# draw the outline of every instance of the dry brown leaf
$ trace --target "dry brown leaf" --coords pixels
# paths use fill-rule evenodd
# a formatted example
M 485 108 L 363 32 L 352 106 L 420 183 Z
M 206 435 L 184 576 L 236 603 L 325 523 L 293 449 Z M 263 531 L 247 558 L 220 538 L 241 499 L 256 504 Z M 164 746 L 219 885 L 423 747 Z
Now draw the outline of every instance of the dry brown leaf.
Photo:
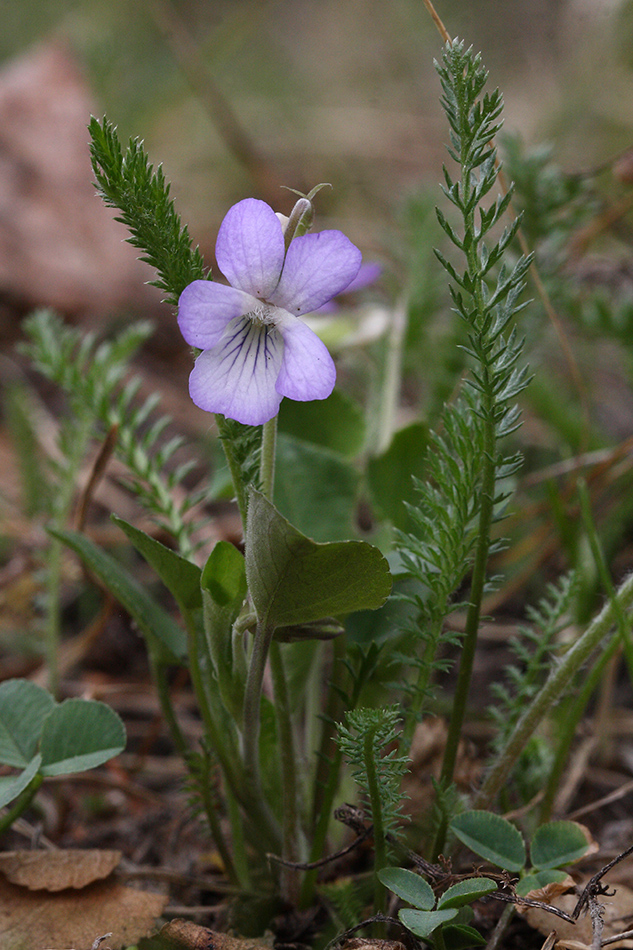
M 252 940 L 238 938 L 222 933 L 217 932 L 183 919 L 174 919 L 160 929 L 160 937 L 168 950 L 270 950 L 270 945 L 260 938 L 259 942 Z
M 34 892 L 9 883 L 0 877 L 0 947 L 4 950 L 33 950 L 38 947 L 83 948 L 92 946 L 96 935 L 111 932 L 107 945 L 115 950 L 134 944 L 153 929 L 155 920 L 163 911 L 167 901 L 165 896 L 122 886 L 111 880 L 93 883 L 80 891 L 69 890 L 52 894 L 44 891 Z
M 121 852 L 94 849 L 86 850 L 76 850 L 0 852 L 0 871 L 11 883 L 23 886 L 33 890 L 45 890 L 54 892 L 70 888 L 80 889 L 98 880 L 106 878 L 118 865 L 121 859 Z
M 589 914 L 583 914 L 574 925 L 540 908 L 522 907 L 517 905 L 525 920 L 539 932 L 546 935 L 555 929 L 557 934 L 557 946 L 566 950 L 589 950 L 592 942 L 592 926 Z M 633 917 L 633 891 L 618 884 L 615 895 L 598 898 L 605 908 L 603 938 L 613 936 L 628 928 L 627 918 Z M 568 914 L 572 914 L 578 899 L 575 894 L 564 894 L 553 898 L 550 903 Z M 619 947 L 633 947 L 633 941 L 625 940 L 608 945 L 615 950 Z
M 366 938 L 360 938 L 356 937 L 348 940 L 342 944 L 340 950 L 405 950 L 405 946 L 400 941 L 394 940 L 386 940 Z
M 127 231 L 95 195 L 86 128 L 91 113 L 99 114 L 76 57 L 70 49 L 58 43 L 42 44 L 4 66 L 0 72 L 0 286 L 3 297 L 15 303 L 20 311 L 39 305 L 51 306 L 68 315 L 108 314 L 121 308 L 143 309 L 157 307 L 160 295 L 145 285 L 150 273 L 137 259 L 137 253 L 125 240 Z

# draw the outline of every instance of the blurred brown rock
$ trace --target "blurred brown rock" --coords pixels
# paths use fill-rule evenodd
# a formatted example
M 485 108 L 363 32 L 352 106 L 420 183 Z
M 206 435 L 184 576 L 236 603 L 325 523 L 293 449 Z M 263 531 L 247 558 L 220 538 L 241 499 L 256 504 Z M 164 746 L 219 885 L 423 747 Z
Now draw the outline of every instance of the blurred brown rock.
M 136 259 L 137 250 L 125 242 L 126 228 L 113 220 L 114 212 L 105 207 L 95 192 L 89 154 L 87 124 L 91 114 L 97 111 L 80 68 L 72 52 L 56 42 L 38 46 L 0 71 L 0 335 L 5 338 L 15 335 L 18 316 L 37 306 L 50 306 L 74 320 L 104 316 L 123 311 L 140 313 L 155 312 L 161 295 L 144 283 L 153 277 L 149 268 Z

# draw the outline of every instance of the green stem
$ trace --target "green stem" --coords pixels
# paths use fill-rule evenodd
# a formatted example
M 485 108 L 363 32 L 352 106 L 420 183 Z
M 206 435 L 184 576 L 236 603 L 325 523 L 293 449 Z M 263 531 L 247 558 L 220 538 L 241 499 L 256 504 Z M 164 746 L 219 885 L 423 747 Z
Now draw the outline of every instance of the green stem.
M 583 521 L 591 549 L 594 562 L 604 589 L 613 605 L 617 622 L 618 631 L 625 656 L 631 682 L 633 682 L 633 644 L 631 636 L 631 627 L 616 599 L 614 586 L 605 561 L 604 554 L 596 530 L 592 515 L 589 494 L 585 480 L 580 478 L 577 485 Z
M 273 683 L 274 701 L 281 761 L 283 800 L 283 833 L 282 856 L 285 860 L 295 862 L 299 860 L 298 819 L 298 802 L 296 774 L 297 764 L 295 753 L 290 704 L 281 648 L 274 640 L 270 647 L 270 664 Z M 284 867 L 282 871 L 283 895 L 292 905 L 296 905 L 299 895 L 298 877 L 296 868 Z
M 177 719 L 171 699 L 170 687 L 167 680 L 165 666 L 156 659 L 154 651 L 149 650 L 149 660 L 152 673 L 152 678 L 156 688 L 159 701 L 163 715 L 169 729 L 172 740 L 181 757 L 186 758 L 190 750 Z
M 342 719 L 344 704 L 342 697 L 344 682 L 348 674 L 345 664 L 346 648 L 344 635 L 333 640 L 333 656 L 332 671 L 323 723 L 323 728 L 314 783 L 312 814 L 313 828 L 309 862 L 318 861 L 322 856 L 332 815 L 334 799 L 339 786 L 343 754 L 335 739 L 335 724 Z M 318 874 L 318 868 L 313 868 L 306 873 L 303 880 L 299 905 L 304 908 L 311 906 Z M 350 703 L 348 710 L 354 709 L 354 704 Z
M 26 788 L 21 793 L 13 805 L 0 820 L 0 835 L 10 828 L 14 821 L 20 817 L 28 807 L 42 784 L 43 780 L 43 776 L 39 773 L 37 773 Z
M 252 887 L 250 871 L 244 836 L 244 827 L 238 802 L 227 782 L 224 792 L 231 830 L 231 841 L 233 861 L 240 884 L 243 890 L 250 891 Z
M 218 810 L 211 789 L 211 776 L 207 775 L 198 783 L 207 820 L 211 833 L 224 867 L 225 872 L 232 883 L 243 886 L 247 883 L 241 878 L 233 861 L 220 824 Z M 208 767 L 208 772 L 212 768 L 212 764 L 205 754 L 205 763 Z
M 375 878 L 374 905 L 375 914 L 386 912 L 386 906 L 387 896 L 385 887 L 378 879 L 378 872 L 387 865 L 387 849 L 382 811 L 382 806 L 376 767 L 374 746 L 375 730 L 371 728 L 365 736 L 363 744 L 363 754 L 372 819 L 374 844 L 374 874 Z
M 393 309 L 390 327 L 386 342 L 385 365 L 378 409 L 378 418 L 376 430 L 375 449 L 377 455 L 385 451 L 391 442 L 401 386 L 403 349 L 407 326 L 407 306 L 405 300 L 400 300 Z
M 264 674 L 274 628 L 265 626 L 258 622 L 255 632 L 253 645 L 245 687 L 242 738 L 242 752 L 246 782 L 260 800 L 262 795 L 259 762 L 259 741 L 261 718 L 261 697 Z
M 488 363 L 490 315 L 486 302 L 486 289 L 479 258 L 480 233 L 476 225 L 477 200 L 474 194 L 472 144 L 473 134 L 471 129 L 467 95 L 464 82 L 458 82 L 456 91 L 462 127 L 462 145 L 469 142 L 461 156 L 461 205 L 464 217 L 464 247 L 472 295 L 473 314 L 470 318 L 480 366 L 481 415 L 483 420 L 483 458 L 479 516 L 468 608 L 455 693 L 440 778 L 440 785 L 446 789 L 453 780 L 459 742 L 465 717 L 479 629 L 481 608 L 488 562 L 496 482 L 497 458 L 495 417 L 497 401 Z M 436 835 L 435 854 L 439 853 L 444 845 L 448 821 L 445 815 Z
M 406 713 L 406 717 L 402 734 L 402 748 L 409 750 L 417 723 L 421 713 L 424 701 L 427 697 L 432 675 L 434 668 L 433 660 L 437 653 L 438 645 L 447 611 L 442 609 L 439 621 L 434 622 L 430 633 L 426 640 L 413 699 Z M 419 627 L 423 621 L 421 616 L 418 621 Z
M 273 498 L 275 467 L 277 424 L 278 417 L 276 415 L 274 418 L 265 423 L 263 427 L 260 463 L 260 480 L 262 493 L 272 502 Z
M 273 817 L 268 811 L 258 789 L 258 785 L 249 783 L 246 773 L 248 769 L 242 770 L 236 767 L 236 758 L 226 740 L 226 732 L 216 723 L 207 694 L 207 685 L 200 668 L 198 651 L 197 632 L 192 621 L 187 628 L 190 677 L 204 726 L 205 733 L 222 769 L 223 774 L 233 793 L 259 828 L 259 845 L 263 848 L 277 847 L 279 840 L 279 830 Z M 246 721 L 245 728 L 248 734 Z
M 241 468 L 234 454 L 232 442 L 228 435 L 226 423 L 224 417 L 220 415 L 215 415 L 216 424 L 218 428 L 222 446 L 228 465 L 242 522 L 243 528 L 245 530 L 247 515 L 247 501 Z
M 565 709 L 565 715 L 560 717 L 558 740 L 553 762 L 545 789 L 545 793 L 540 805 L 539 813 L 540 817 L 539 824 L 550 820 L 555 797 L 561 785 L 561 779 L 568 757 L 570 748 L 578 725 L 594 692 L 600 684 L 606 667 L 620 647 L 620 640 L 618 636 L 614 636 L 584 682 L 581 690 L 569 709 Z
M 487 808 L 491 806 L 523 749 L 538 725 L 566 689 L 573 678 L 617 621 L 617 610 L 628 610 L 633 604 L 633 573 L 618 588 L 614 599 L 607 604 L 561 660 L 517 724 L 508 742 L 497 758 L 474 801 L 473 808 Z

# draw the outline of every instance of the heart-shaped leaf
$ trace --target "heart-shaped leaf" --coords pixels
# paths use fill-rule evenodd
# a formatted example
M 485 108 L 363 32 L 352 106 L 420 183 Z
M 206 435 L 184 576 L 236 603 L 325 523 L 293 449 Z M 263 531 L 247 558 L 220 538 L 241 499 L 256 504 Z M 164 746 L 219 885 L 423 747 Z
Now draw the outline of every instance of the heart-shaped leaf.
M 303 624 L 364 609 L 375 609 L 384 603 L 391 589 L 391 578 L 387 562 L 378 549 L 363 541 L 320 543 L 312 541 L 291 525 L 261 493 L 251 489 L 249 504 L 246 555 L 246 572 L 253 603 L 260 622 L 271 627 Z
M 280 435 L 277 446 L 274 502 L 278 509 L 300 530 L 313 539 L 320 542 L 345 540 L 355 536 L 353 521 L 358 493 L 359 473 L 352 465 L 335 453 L 298 439 Z
M 282 401 L 279 414 L 279 426 L 280 434 L 287 434 L 334 451 L 346 458 L 352 459 L 361 452 L 365 437 L 365 422 L 363 409 L 340 389 L 335 388 L 330 396 L 323 400 L 303 402 L 286 399 Z
M 67 774 L 87 770 L 102 764 L 122 751 L 126 742 L 125 729 L 119 716 L 107 704 L 97 701 L 72 698 L 56 706 L 44 723 L 41 742 L 42 774 L 48 776 Z
M 0 762 L 19 768 L 26 768 L 35 755 L 42 732 L 43 723 L 55 706 L 55 701 L 47 690 L 27 680 L 19 679 L 10 679 L 0 684 Z

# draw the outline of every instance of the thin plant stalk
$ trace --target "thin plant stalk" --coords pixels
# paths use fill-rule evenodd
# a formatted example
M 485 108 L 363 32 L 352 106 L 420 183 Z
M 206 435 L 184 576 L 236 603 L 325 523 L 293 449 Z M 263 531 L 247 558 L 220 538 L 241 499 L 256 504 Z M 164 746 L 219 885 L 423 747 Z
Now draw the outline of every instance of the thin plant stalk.
M 374 847 L 374 869 L 375 881 L 374 910 L 376 914 L 386 912 L 387 900 L 387 894 L 385 886 L 381 883 L 378 877 L 378 872 L 387 866 L 387 847 L 382 810 L 382 801 L 378 781 L 374 751 L 375 728 L 368 731 L 364 738 L 363 749 L 363 756 L 367 780 L 367 788 L 372 816 Z
M 275 467 L 277 430 L 277 415 L 263 425 L 260 464 L 260 473 L 261 491 L 272 503 L 273 498 Z
M 223 450 L 226 458 L 235 492 L 236 499 L 243 526 L 245 529 L 247 513 L 247 502 L 241 469 L 234 453 L 231 439 L 226 434 L 226 424 L 223 416 L 217 415 L 215 417 Z
M 288 691 L 281 648 L 279 644 L 273 641 L 270 648 L 270 664 L 273 683 L 273 693 L 280 750 L 283 796 L 283 830 L 282 856 L 285 861 L 295 862 L 299 860 L 298 819 L 298 805 L 295 748 Z M 295 905 L 299 896 L 299 888 L 296 868 L 285 866 L 282 871 L 283 890 L 285 898 Z
M 594 664 L 580 691 L 569 708 L 565 710 L 565 715 L 560 718 L 558 740 L 553 762 L 539 809 L 540 821 L 545 822 L 550 820 L 556 794 L 560 788 L 562 775 L 569 756 L 569 751 L 579 723 L 594 692 L 601 683 L 606 668 L 621 647 L 619 636 L 615 635 L 611 639 L 599 660 Z
M 615 589 L 605 561 L 604 553 L 593 520 L 588 489 L 585 480 L 580 478 L 577 485 L 583 522 L 588 539 L 594 562 L 604 589 L 614 607 L 618 629 L 629 673 L 629 678 L 633 683 L 633 641 L 631 637 L 631 624 L 627 620 L 615 597 Z
M 627 611 L 633 604 L 633 573 L 625 579 L 618 589 L 613 600 L 606 604 L 599 614 L 561 660 L 517 724 L 505 747 L 501 750 L 474 800 L 474 808 L 489 808 L 504 785 L 519 756 L 536 728 L 568 686 L 573 678 L 616 623 L 618 610 Z
M 0 818 L 0 835 L 10 828 L 14 821 L 18 819 L 28 807 L 41 786 L 43 781 L 43 777 L 41 773 L 37 773 L 31 781 L 18 797 L 11 808 Z
M 493 518 L 497 465 L 495 410 L 495 399 L 488 365 L 484 363 L 480 366 L 481 382 L 481 412 L 483 424 L 483 456 L 479 519 L 471 580 L 469 601 L 452 713 L 450 719 L 439 784 L 446 788 L 452 782 L 469 693 L 480 622 L 481 606 L 486 578 L 490 543 L 490 534 Z M 475 218 L 477 203 L 474 199 L 472 170 L 463 163 L 462 168 L 461 184 L 464 208 L 471 209 L 464 212 L 464 233 L 473 239 L 464 243 L 468 273 L 472 282 L 472 295 L 475 312 L 473 328 L 482 341 L 485 334 L 486 312 L 484 280 L 480 273 L 478 254 L 479 243 Z M 434 851 L 439 854 L 444 845 L 447 825 L 445 819 L 438 828 Z

